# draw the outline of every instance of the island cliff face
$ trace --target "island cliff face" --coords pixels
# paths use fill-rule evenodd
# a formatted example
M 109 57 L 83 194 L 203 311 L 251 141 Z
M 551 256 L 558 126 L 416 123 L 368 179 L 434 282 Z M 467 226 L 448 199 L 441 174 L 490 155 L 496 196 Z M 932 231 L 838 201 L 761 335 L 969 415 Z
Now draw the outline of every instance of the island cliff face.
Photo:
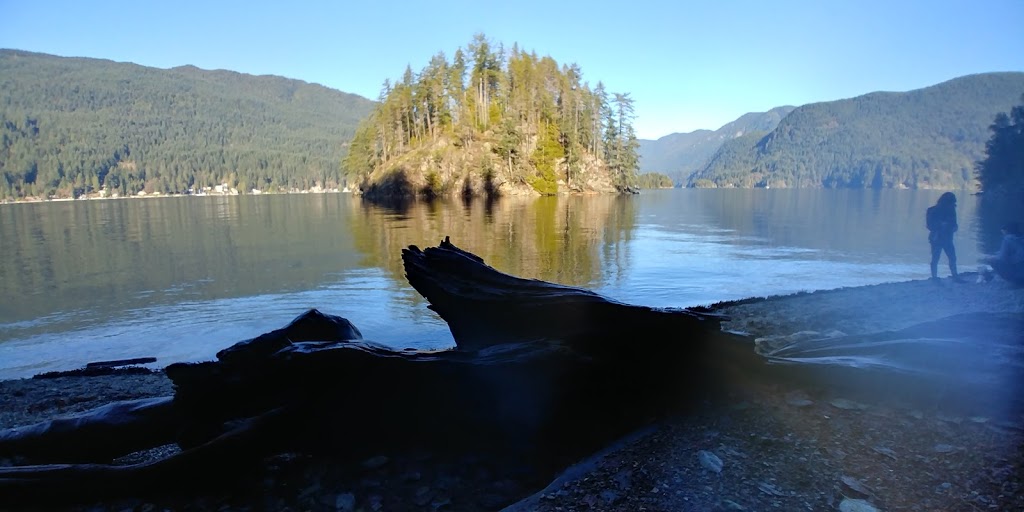
M 496 155 L 494 142 L 486 139 L 486 135 L 479 140 L 467 142 L 467 147 L 456 148 L 447 137 L 440 138 L 427 147 L 415 149 L 375 169 L 358 182 L 355 192 L 372 199 L 423 197 L 532 196 L 571 193 L 618 193 L 626 190 L 619 186 L 606 163 L 591 155 L 579 157 L 574 173 L 568 173 L 563 159 L 553 162 L 554 166 L 562 171 L 553 176 L 553 182 L 544 184 L 545 188 L 538 190 L 537 182 L 515 170 L 511 171 Z

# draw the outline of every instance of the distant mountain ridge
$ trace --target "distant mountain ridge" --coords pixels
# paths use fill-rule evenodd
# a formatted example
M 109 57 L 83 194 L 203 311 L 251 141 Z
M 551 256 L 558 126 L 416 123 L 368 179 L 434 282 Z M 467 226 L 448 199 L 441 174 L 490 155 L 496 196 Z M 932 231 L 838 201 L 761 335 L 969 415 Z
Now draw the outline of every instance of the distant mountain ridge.
M 848 99 L 804 105 L 795 109 L 782 119 L 774 129 L 760 136 L 749 134 L 722 145 L 704 168 L 693 174 L 687 181 L 688 186 L 744 187 L 909 188 L 973 188 L 975 163 L 984 157 L 985 143 L 990 135 L 988 128 L 997 113 L 1008 111 L 1024 95 L 1024 72 L 999 72 L 963 76 L 932 86 L 906 92 L 876 92 Z
M 641 172 L 659 172 L 669 176 L 678 183 L 685 183 L 691 174 L 702 168 L 724 142 L 753 131 L 766 132 L 775 128 L 783 117 L 795 108 L 791 106 L 780 106 L 765 112 L 750 112 L 715 130 L 703 129 L 685 133 L 674 133 L 655 140 L 640 140 Z
M 140 192 L 178 193 L 225 184 L 242 192 L 339 187 L 343 180 L 339 166 L 358 122 L 370 113 L 375 101 L 308 82 L 275 76 L 254 76 L 226 70 L 204 70 L 191 66 L 162 69 L 98 59 L 63 57 L 17 50 L 0 50 L 0 198 L 37 197 L 73 197 L 101 190 L 126 196 Z

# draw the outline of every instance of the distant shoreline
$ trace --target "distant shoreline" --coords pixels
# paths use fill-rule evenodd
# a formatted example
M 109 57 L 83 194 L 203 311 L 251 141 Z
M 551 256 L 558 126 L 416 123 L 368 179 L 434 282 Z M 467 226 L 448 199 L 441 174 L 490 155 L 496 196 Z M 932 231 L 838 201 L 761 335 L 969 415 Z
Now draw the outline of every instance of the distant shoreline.
M 59 202 L 97 201 L 131 199 L 147 199 L 181 197 L 228 197 L 274 195 L 297 195 L 320 194 L 354 194 L 351 190 L 325 189 L 318 191 L 309 190 L 278 192 L 264 192 L 244 194 L 236 193 L 213 193 L 191 194 L 167 194 L 157 193 L 141 195 L 109 196 L 105 197 L 93 195 L 74 198 L 40 198 L 36 197 L 13 200 L 0 200 L 0 205 L 19 204 L 33 204 Z

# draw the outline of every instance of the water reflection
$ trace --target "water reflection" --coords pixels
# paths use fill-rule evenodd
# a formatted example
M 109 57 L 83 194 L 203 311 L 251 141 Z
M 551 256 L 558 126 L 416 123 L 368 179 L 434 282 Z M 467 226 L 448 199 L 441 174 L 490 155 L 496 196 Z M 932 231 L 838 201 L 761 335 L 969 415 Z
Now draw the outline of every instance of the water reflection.
M 589 197 L 506 198 L 499 201 L 435 201 L 382 206 L 365 202 L 351 203 L 356 210 L 349 218 L 356 248 L 365 255 L 364 262 L 384 268 L 392 274 L 398 286 L 405 286 L 400 251 L 409 245 L 435 244 L 448 235 L 457 244 L 481 256 L 491 265 L 507 273 L 573 285 L 590 285 L 598 281 L 604 267 L 622 263 L 603 257 L 618 252 L 613 248 L 630 239 L 636 217 L 636 202 L 624 197 L 597 196 Z
M 656 306 L 689 306 L 739 298 L 921 278 L 929 274 L 924 212 L 942 191 L 716 190 L 665 190 L 629 197 L 604 196 L 528 198 L 377 205 L 346 194 L 90 201 L 0 206 L 0 378 L 25 375 L 37 370 L 74 367 L 90 360 L 158 355 L 164 365 L 176 359 L 204 359 L 229 343 L 279 327 L 306 308 L 315 307 L 351 318 L 368 338 L 399 346 L 443 346 L 452 342 L 446 328 L 405 281 L 399 253 L 408 245 L 434 245 L 446 236 L 504 273 L 591 288 L 623 301 Z M 979 255 L 974 240 L 975 197 L 962 196 L 957 250 L 966 270 Z

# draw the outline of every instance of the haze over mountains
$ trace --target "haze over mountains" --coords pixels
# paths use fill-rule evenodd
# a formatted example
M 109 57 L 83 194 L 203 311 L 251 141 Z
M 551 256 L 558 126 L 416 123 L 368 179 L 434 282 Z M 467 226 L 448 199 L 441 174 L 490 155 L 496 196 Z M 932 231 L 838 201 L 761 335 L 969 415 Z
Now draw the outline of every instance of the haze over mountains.
M 702 130 L 685 134 L 675 134 L 653 141 L 641 141 L 641 170 L 664 172 L 687 186 L 752 187 L 960 188 L 973 186 L 975 162 L 981 160 L 994 116 L 1021 102 L 1024 91 L 1024 72 L 1001 72 L 964 76 L 929 87 L 906 92 L 875 92 L 848 99 L 809 104 L 790 110 L 771 127 L 772 117 L 766 117 L 760 126 L 738 131 L 731 126 L 743 119 L 758 118 L 758 114 L 748 114 L 712 133 Z M 682 141 L 700 140 L 680 152 Z M 708 147 L 717 144 L 716 148 L 708 154 Z

